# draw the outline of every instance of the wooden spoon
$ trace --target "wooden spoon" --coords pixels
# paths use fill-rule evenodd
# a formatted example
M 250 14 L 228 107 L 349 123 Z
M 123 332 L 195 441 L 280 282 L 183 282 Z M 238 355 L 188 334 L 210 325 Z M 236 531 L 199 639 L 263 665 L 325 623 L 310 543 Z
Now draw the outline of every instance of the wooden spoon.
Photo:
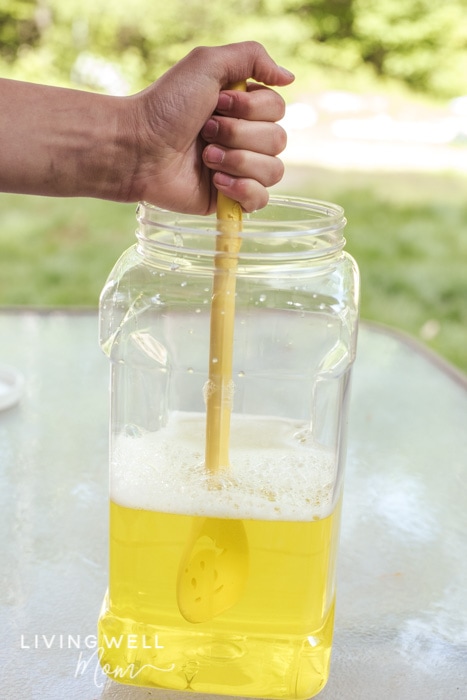
M 232 365 L 235 304 L 236 273 L 241 242 L 242 210 L 238 203 L 219 193 L 217 204 L 217 227 L 215 265 L 211 311 L 210 338 L 209 378 L 205 386 L 206 430 L 205 467 L 213 476 L 229 469 L 230 422 L 233 397 Z M 241 597 L 248 577 L 249 563 L 248 543 L 243 521 L 235 519 L 207 517 L 196 519 L 180 563 L 177 585 L 177 599 L 180 612 L 187 621 L 194 623 L 205 622 L 230 609 Z M 246 82 L 230 85 L 230 89 L 246 90 Z

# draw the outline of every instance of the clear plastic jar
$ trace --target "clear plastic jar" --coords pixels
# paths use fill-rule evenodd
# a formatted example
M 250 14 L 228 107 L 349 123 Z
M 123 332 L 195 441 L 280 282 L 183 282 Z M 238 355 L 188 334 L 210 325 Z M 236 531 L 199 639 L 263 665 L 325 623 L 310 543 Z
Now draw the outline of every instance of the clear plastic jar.
M 344 212 L 338 205 L 310 200 L 272 197 L 266 209 L 244 217 L 239 253 L 216 252 L 216 218 L 175 214 L 141 203 L 137 211 L 137 243 L 119 259 L 102 292 L 100 307 L 100 343 L 111 362 L 110 547 L 109 588 L 98 625 L 101 662 L 109 676 L 124 683 L 219 694 L 275 698 L 307 698 L 317 693 L 327 681 L 332 638 L 335 589 L 335 567 L 345 450 L 350 371 L 355 357 L 358 315 L 358 271 L 354 260 L 344 250 Z M 210 320 L 213 285 L 221 257 L 232 261 L 234 309 L 233 352 L 229 401 L 229 457 L 214 471 L 206 466 L 206 406 L 210 368 L 220 359 L 210 354 Z

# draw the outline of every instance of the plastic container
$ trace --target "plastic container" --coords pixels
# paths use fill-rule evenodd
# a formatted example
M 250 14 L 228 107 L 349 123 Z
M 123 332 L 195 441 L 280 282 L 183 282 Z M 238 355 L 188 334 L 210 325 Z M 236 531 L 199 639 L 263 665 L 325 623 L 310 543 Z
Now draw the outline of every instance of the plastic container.
M 109 587 L 99 621 L 100 660 L 108 676 L 123 683 L 217 694 L 275 698 L 308 698 L 325 686 L 329 671 L 335 596 L 335 573 L 351 367 L 355 357 L 358 314 L 358 272 L 355 262 L 344 250 L 344 212 L 339 206 L 322 202 L 275 197 L 265 209 L 244 217 L 239 254 L 216 253 L 216 218 L 173 214 L 142 203 L 137 208 L 137 243 L 120 257 L 105 286 L 100 301 L 100 343 L 111 362 L 110 517 L 110 558 Z M 220 360 L 210 356 L 210 311 L 218 259 L 230 258 L 235 287 L 232 373 L 229 462 L 214 472 L 206 468 L 206 395 L 209 390 L 209 364 Z

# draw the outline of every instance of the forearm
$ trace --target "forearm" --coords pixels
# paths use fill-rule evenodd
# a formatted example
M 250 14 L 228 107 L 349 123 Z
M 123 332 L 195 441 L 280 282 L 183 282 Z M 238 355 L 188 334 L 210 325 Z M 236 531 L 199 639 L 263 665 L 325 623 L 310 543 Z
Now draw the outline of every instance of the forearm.
M 253 41 L 221 47 L 198 47 L 146 89 L 130 97 L 117 97 L 0 79 L 0 191 L 65 197 L 84 196 L 127 202 L 143 199 L 164 208 L 200 214 L 215 212 L 217 190 L 241 204 L 245 211 L 252 211 L 267 204 L 267 188 L 278 183 L 284 168 L 277 156 L 285 146 L 285 132 L 276 122 L 284 115 L 284 101 L 269 86 L 285 86 L 292 82 L 294 76 L 274 62 L 261 45 Z M 250 80 L 247 92 L 226 91 L 225 86 L 240 80 Z
M 122 142 L 119 127 L 124 99 L 73 90 L 0 79 L 0 191 L 7 192 L 56 196 L 88 196 L 109 199 L 124 199 L 126 183 L 122 182 L 120 164 L 124 162 L 128 145 Z

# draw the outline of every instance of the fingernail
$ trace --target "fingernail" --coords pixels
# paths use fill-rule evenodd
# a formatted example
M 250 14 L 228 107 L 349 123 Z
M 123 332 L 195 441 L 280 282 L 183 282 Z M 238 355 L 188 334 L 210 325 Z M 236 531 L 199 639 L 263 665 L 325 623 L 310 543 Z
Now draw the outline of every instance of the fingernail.
M 210 163 L 220 164 L 224 161 L 225 152 L 221 149 L 216 146 L 209 146 L 206 152 L 206 156 Z
M 216 119 L 209 119 L 204 126 L 201 133 L 204 138 L 209 140 L 214 139 L 217 135 L 219 129 L 219 125 Z
M 232 103 L 233 102 L 232 97 L 226 94 L 221 92 L 219 95 L 217 105 L 217 109 L 221 111 L 228 111 L 231 109 Z

